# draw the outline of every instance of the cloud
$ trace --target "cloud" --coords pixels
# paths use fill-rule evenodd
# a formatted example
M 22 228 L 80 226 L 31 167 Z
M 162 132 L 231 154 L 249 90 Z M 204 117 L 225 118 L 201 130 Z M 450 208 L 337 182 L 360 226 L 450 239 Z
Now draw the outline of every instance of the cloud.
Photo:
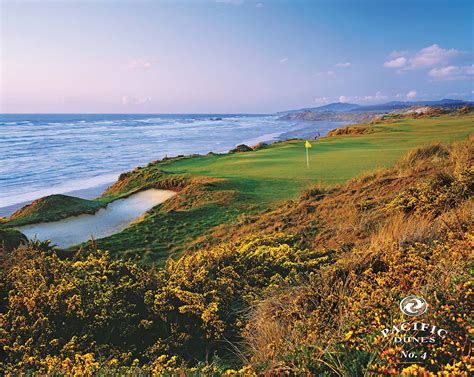
M 263 7 L 263 3 L 259 2 L 260 3 L 256 3 L 255 6 L 255 7 L 259 8 Z
M 407 61 L 408 60 L 404 57 L 403 56 L 387 61 L 383 64 L 384 67 L 389 68 L 400 68 L 405 66 Z
M 409 55 L 411 53 L 407 50 L 403 50 L 399 51 L 398 50 L 394 50 L 390 55 L 391 58 L 395 58 Z
M 416 97 L 417 95 L 417 91 L 415 90 L 411 90 L 406 94 L 406 98 L 408 99 L 412 99 Z
M 349 96 L 341 95 L 339 98 L 339 102 L 345 102 L 343 103 L 352 102 L 376 102 L 383 101 L 388 99 L 389 98 L 381 93 L 383 92 L 378 91 L 374 94 L 376 95 L 356 96 Z
M 133 60 L 128 64 L 128 68 L 135 70 L 147 70 L 151 68 L 152 67 L 152 63 L 151 61 L 139 60 Z
M 465 80 L 471 79 L 474 75 L 474 64 L 469 66 L 447 66 L 439 68 L 434 68 L 429 71 L 429 76 L 434 78 L 435 80 L 440 81 Z
M 319 97 L 314 99 L 314 103 L 318 104 L 327 103 L 329 102 L 329 98 L 327 97 Z
M 422 49 L 413 56 L 410 60 L 410 64 L 412 68 L 417 68 L 432 67 L 436 65 L 442 64 L 447 62 L 454 57 L 458 56 L 461 52 L 455 49 L 444 49 L 440 47 L 436 44 L 430 46 Z
M 279 60 L 280 63 L 284 63 L 288 61 L 288 58 L 286 57 L 282 58 Z
M 376 95 L 370 96 L 371 95 L 363 97 L 362 101 L 369 101 L 367 102 L 374 101 L 379 101 L 386 100 L 388 97 L 384 95 L 379 91 L 374 94 Z
M 122 104 L 124 105 L 133 104 L 140 105 L 144 104 L 149 103 L 152 101 L 152 98 L 148 96 L 146 97 L 135 97 L 123 96 L 122 99 Z
M 342 95 L 339 98 L 339 102 L 345 103 L 350 102 L 350 97 Z
M 329 70 L 325 71 L 316 72 L 315 75 L 315 76 L 319 77 L 326 76 L 332 76 L 336 74 L 337 73 L 333 70 Z M 339 68 L 348 68 L 352 66 L 353 65 L 349 62 L 338 62 L 338 63 L 334 65 L 334 67 Z
M 462 54 L 461 51 L 454 49 L 445 49 L 436 44 L 434 44 L 415 52 L 403 51 L 396 51 L 392 52 L 391 56 L 393 59 L 387 61 L 382 65 L 387 68 L 398 68 L 401 70 L 430 68 L 441 65 L 445 65 L 454 58 Z

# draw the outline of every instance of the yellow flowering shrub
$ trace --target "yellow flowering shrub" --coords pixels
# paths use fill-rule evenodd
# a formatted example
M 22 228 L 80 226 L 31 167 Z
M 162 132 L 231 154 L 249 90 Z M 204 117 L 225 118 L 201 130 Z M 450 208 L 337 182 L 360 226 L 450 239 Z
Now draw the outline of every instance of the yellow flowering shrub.
M 470 196 L 474 189 L 474 167 L 470 166 L 464 170 L 453 175 L 445 173 L 438 173 L 434 179 L 403 191 L 398 194 L 387 206 L 389 208 L 400 209 L 407 213 L 413 212 L 418 213 L 427 213 L 437 216 L 450 208 L 455 207 Z
M 155 334 L 159 333 L 159 319 L 143 304 L 145 293 L 154 287 L 150 274 L 131 262 L 110 259 L 109 253 L 97 252 L 74 260 L 60 259 L 54 252 L 38 251 L 25 246 L 6 256 L 2 263 L 2 273 L 0 281 L 1 304 L 0 309 L 0 339 L 2 366 L 6 370 L 24 370 L 33 369 L 48 370 L 51 366 L 42 365 L 42 361 L 48 359 L 51 363 L 56 357 L 84 373 L 95 364 L 88 359 L 104 353 L 125 361 L 132 356 L 123 357 L 124 353 L 138 354 L 156 341 L 146 336 L 151 328 L 155 330 Z M 154 324 L 146 328 L 142 325 L 144 320 Z M 65 368 L 55 366 L 61 370 Z
M 474 297 L 472 281 L 473 219 L 473 149 L 471 139 L 449 148 L 431 147 L 412 152 L 405 161 L 392 169 L 366 175 L 334 189 L 311 189 L 300 200 L 236 225 L 237 229 L 225 229 L 230 235 L 225 242 L 197 247 L 159 270 L 114 257 L 110 253 L 97 250 L 67 256 L 37 242 L 0 254 L 0 375 L 188 375 L 192 376 L 331 375 L 469 376 L 474 373 L 472 356 Z M 435 325 L 447 333 L 444 338 L 416 345 L 417 356 L 427 354 L 420 364 L 408 359 L 404 353 L 413 351 L 412 345 L 397 341 L 389 329 L 404 322 L 412 326 L 416 320 Z M 410 320 L 400 312 L 399 301 L 410 294 L 421 295 L 429 305 L 425 314 Z M 149 180 L 138 172 L 122 177 L 117 188 L 125 192 L 134 187 L 134 177 Z
M 277 237 L 253 238 L 245 242 L 224 244 L 209 250 L 193 253 L 175 262 L 170 261 L 165 269 L 159 272 L 158 277 L 161 283 L 156 291 L 147 298 L 152 306 L 154 311 L 164 323 L 169 324 L 169 337 L 164 341 L 160 341 L 161 350 L 181 354 L 186 353 L 202 360 L 218 351 L 225 349 L 230 346 L 221 340 L 233 341 L 238 339 L 244 322 L 243 310 L 267 293 L 280 287 L 295 284 L 301 276 L 317 270 L 320 266 L 331 262 L 330 254 L 307 250 L 300 250 L 293 247 L 291 237 Z
M 287 370 L 296 373 L 316 375 L 336 372 L 345 375 L 357 375 L 369 372 L 376 374 L 400 374 L 407 364 L 401 352 L 416 349 L 418 359 L 426 352 L 426 359 L 410 361 L 422 361 L 424 370 L 431 373 L 455 370 L 466 377 L 472 369 L 470 357 L 474 331 L 472 325 L 472 315 L 474 311 L 473 288 L 469 273 L 473 246 L 472 235 L 468 233 L 460 239 L 450 239 L 430 245 L 418 244 L 405 248 L 393 247 L 369 259 L 370 254 L 354 251 L 348 256 L 343 257 L 334 264 L 323 268 L 302 286 L 289 288 L 273 295 L 258 303 L 245 328 L 248 355 L 256 369 L 272 370 L 275 374 Z M 408 345 L 393 342 L 394 336 L 385 337 L 381 331 L 404 322 L 412 323 L 416 321 L 433 324 L 447 331 L 446 339 L 437 339 L 435 343 Z M 412 319 L 403 316 L 398 306 L 401 299 L 414 292 L 420 294 L 429 304 L 429 309 L 423 316 Z
M 244 309 L 271 290 L 297 283 L 301 277 L 332 261 L 330 253 L 294 249 L 292 237 L 255 237 L 247 241 L 226 244 L 194 253 L 175 262 L 171 260 L 163 270 L 145 270 L 132 262 L 112 259 L 108 253 L 99 251 L 72 259 L 61 259 L 54 252 L 37 250 L 27 247 L 18 248 L 3 261 L 1 284 L 2 305 L 0 312 L 0 342 L 2 349 L 2 372 L 36 370 L 46 372 L 77 373 L 82 374 L 93 373 L 98 367 L 94 358 L 107 354 L 107 360 L 116 360 L 117 367 L 148 367 L 155 371 L 171 369 L 185 360 L 209 360 L 223 354 L 229 354 L 229 341 L 238 341 L 245 321 Z M 107 362 L 108 369 L 115 364 Z

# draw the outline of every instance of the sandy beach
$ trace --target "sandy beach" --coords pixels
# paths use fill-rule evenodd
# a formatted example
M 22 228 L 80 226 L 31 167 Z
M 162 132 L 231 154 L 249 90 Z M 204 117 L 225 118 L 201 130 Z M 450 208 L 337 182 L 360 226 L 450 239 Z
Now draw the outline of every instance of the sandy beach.
M 40 240 L 45 240 L 50 239 L 53 243 L 60 247 L 67 247 L 79 244 L 88 240 L 92 237 L 96 239 L 106 237 L 119 232 L 126 228 L 129 224 L 138 218 L 150 209 L 175 195 L 175 191 L 151 189 L 134 194 L 124 199 L 116 200 L 97 212 L 93 216 L 88 214 L 70 217 L 59 221 L 34 224 L 17 228 L 30 239 L 35 237 Z

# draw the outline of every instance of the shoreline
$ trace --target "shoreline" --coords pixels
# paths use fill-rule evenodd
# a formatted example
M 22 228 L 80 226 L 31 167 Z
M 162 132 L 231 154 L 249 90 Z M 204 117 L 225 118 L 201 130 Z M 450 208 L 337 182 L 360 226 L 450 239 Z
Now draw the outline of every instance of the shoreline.
M 179 253 L 192 246 L 196 239 L 206 236 L 211 229 L 234 222 L 243 213 L 250 214 L 261 213 L 288 200 L 295 200 L 312 185 L 316 184 L 332 187 L 365 173 L 392 166 L 410 150 L 444 140 L 460 140 L 468 137 L 472 132 L 473 116 L 460 117 L 439 117 L 392 122 L 388 128 L 383 125 L 374 125 L 382 132 L 343 135 L 332 137 L 321 137 L 310 152 L 310 169 L 305 162 L 303 144 L 301 139 L 273 143 L 267 147 L 254 151 L 245 149 L 246 153 L 230 153 L 183 156 L 156 161 L 122 174 L 117 182 L 96 202 L 105 203 L 148 188 L 153 188 L 179 191 L 177 197 L 147 213 L 137 223 L 113 236 L 102 239 L 98 244 L 101 248 L 126 254 L 131 249 L 143 254 L 143 261 L 162 264 L 172 253 Z M 57 221 L 68 217 L 92 212 L 95 203 L 72 197 L 60 198 L 52 196 L 43 198 L 37 205 L 25 210 L 15 219 L 7 220 L 2 228 L 7 231 L 17 226 Z M 434 131 L 439 131 L 441 125 L 445 131 L 444 139 L 433 138 Z M 301 125 L 299 132 L 312 130 L 312 125 Z M 391 154 L 378 155 L 380 151 L 391 151 Z
M 250 146 L 263 142 L 269 144 L 288 140 L 296 138 L 307 139 L 314 139 L 320 133 L 320 137 L 327 135 L 330 129 L 339 127 L 348 124 L 349 122 L 315 121 L 307 121 L 305 122 L 297 122 L 302 127 L 280 133 L 267 133 L 255 138 L 248 140 L 244 143 Z M 60 194 L 78 197 L 84 199 L 94 199 L 99 197 L 106 189 L 117 180 L 112 180 L 95 186 L 80 188 L 69 191 L 64 191 L 60 190 L 51 194 L 42 195 L 30 200 L 17 203 L 5 206 L 0 206 L 0 217 L 9 217 L 16 211 L 31 203 L 35 200 L 55 194 Z M 326 127 L 316 127 L 323 124 Z M 329 129 L 321 131 L 322 128 Z M 225 155 L 228 151 L 223 153 Z M 120 172 L 117 175 L 124 172 Z

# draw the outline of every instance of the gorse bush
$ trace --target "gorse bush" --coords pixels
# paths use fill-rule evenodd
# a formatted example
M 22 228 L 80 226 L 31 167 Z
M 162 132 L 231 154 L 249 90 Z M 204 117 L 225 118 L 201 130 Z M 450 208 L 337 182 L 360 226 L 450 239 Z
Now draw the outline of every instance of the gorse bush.
M 395 345 L 380 333 L 384 328 L 406 321 L 398 309 L 399 300 L 411 293 L 418 292 L 430 303 L 430 310 L 422 317 L 422 321 L 435 324 L 449 332 L 448 340 L 440 343 L 422 345 L 420 355 L 426 350 L 428 357 L 426 370 L 439 371 L 449 371 L 452 366 L 461 363 L 454 369 L 464 376 L 469 370 L 472 333 L 473 292 L 469 274 L 469 259 L 472 246 L 472 235 L 467 234 L 465 238 L 448 240 L 429 246 L 420 243 L 403 249 L 395 245 L 376 255 L 354 249 L 351 254 L 343 257 L 302 286 L 288 289 L 260 301 L 255 308 L 246 330 L 248 356 L 255 369 L 272 373 L 276 375 L 286 371 L 296 374 L 318 375 L 323 374 L 362 375 L 366 372 L 377 374 L 397 374 L 403 370 L 401 351 L 408 348 L 406 344 Z
M 170 261 L 166 269 L 159 273 L 159 278 L 162 284 L 153 297 L 153 307 L 163 320 L 173 328 L 166 345 L 173 348 L 173 352 L 187 354 L 201 361 L 216 351 L 230 348 L 226 341 L 233 342 L 239 338 L 239 334 L 244 325 L 243 312 L 245 308 L 268 292 L 284 286 L 293 285 L 304 275 L 310 274 L 331 261 L 331 254 L 293 248 L 291 237 L 263 237 L 236 244 L 225 244 L 204 252 L 197 252 L 174 262 Z
M 473 298 L 471 278 L 473 235 L 473 202 L 472 139 L 449 148 L 437 146 L 425 151 L 412 152 L 407 159 L 413 163 L 369 174 L 330 190 L 317 187 L 307 190 L 300 199 L 255 218 L 242 219 L 234 229 L 228 226 L 226 240 L 214 246 L 202 245 L 175 260 L 170 259 L 161 270 L 112 257 L 109 252 L 94 250 L 61 257 L 50 245 L 34 242 L 2 253 L 0 283 L 0 373 L 5 374 L 101 375 L 176 375 L 180 374 L 237 375 L 265 374 L 270 375 L 425 375 L 434 374 L 467 376 L 473 372 L 471 355 Z M 382 330 L 407 320 L 397 307 L 401 299 L 412 293 L 424 296 L 430 308 L 421 318 L 446 330 L 449 335 L 440 342 L 420 344 L 418 349 L 430 355 L 421 365 L 403 364 L 401 351 L 408 349 L 405 343 L 393 343 L 393 334 L 384 337 Z M 127 175 L 119 189 L 126 191 L 134 185 Z
M 406 213 L 414 212 L 423 213 L 433 216 L 437 216 L 450 209 L 454 208 L 469 197 L 474 193 L 474 168 L 471 167 L 453 176 L 445 173 L 439 173 L 432 180 L 427 183 L 421 184 L 403 191 L 397 195 L 395 199 L 388 204 L 389 208 L 401 209 Z
M 37 251 L 41 251 L 45 252 L 48 251 L 52 251 L 55 249 L 56 245 L 52 244 L 52 240 L 39 240 L 35 237 L 27 243 L 30 248 L 35 250 Z
M 297 249 L 291 246 L 291 237 L 263 237 L 236 244 L 228 244 L 192 254 L 175 262 L 171 261 L 160 271 L 146 271 L 132 262 L 111 259 L 109 253 L 97 251 L 79 258 L 62 260 L 53 252 L 25 246 L 18 249 L 4 258 L 1 284 L 2 300 L 0 341 L 5 368 L 4 372 L 29 369 L 45 371 L 50 367 L 60 367 L 65 360 L 91 360 L 89 355 L 117 358 L 126 365 L 136 359 L 148 364 L 160 357 L 168 362 L 171 356 L 192 364 L 199 360 L 210 360 L 214 354 L 228 355 L 231 350 L 230 342 L 238 341 L 245 321 L 245 308 L 271 290 L 297 283 L 300 277 L 318 269 L 331 261 L 330 254 Z M 45 360 L 55 360 L 55 364 L 48 366 Z
M 41 370 L 47 357 L 59 356 L 65 359 L 75 360 L 76 356 L 88 353 L 105 354 L 127 360 L 146 349 L 151 341 L 146 335 L 148 330 L 143 326 L 143 322 L 152 320 L 153 315 L 143 303 L 145 293 L 152 288 L 152 280 L 149 274 L 132 263 L 112 260 L 107 253 L 93 253 L 79 260 L 61 260 L 52 252 L 42 251 L 27 247 L 21 247 L 4 259 L 1 283 L 2 305 L 1 319 L 2 329 L 0 340 L 2 347 L 2 358 L 8 371 L 8 365 L 20 365 L 26 369 L 32 368 Z

